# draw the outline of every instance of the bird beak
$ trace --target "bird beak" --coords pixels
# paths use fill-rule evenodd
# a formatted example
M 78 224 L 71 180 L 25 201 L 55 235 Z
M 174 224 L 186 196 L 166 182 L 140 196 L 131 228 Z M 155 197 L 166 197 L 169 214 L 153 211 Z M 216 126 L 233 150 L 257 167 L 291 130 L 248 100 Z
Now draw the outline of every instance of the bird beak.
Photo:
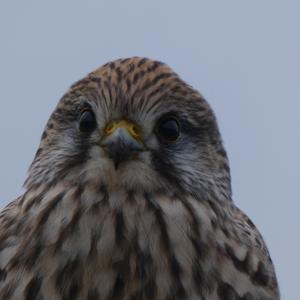
M 107 124 L 104 130 L 104 138 L 101 142 L 101 145 L 107 153 L 110 158 L 114 161 L 115 168 L 117 169 L 120 163 L 130 159 L 134 159 L 138 153 L 144 150 L 144 146 L 141 137 L 141 130 L 139 126 L 132 122 L 125 120 L 121 120 L 119 121 L 113 121 Z

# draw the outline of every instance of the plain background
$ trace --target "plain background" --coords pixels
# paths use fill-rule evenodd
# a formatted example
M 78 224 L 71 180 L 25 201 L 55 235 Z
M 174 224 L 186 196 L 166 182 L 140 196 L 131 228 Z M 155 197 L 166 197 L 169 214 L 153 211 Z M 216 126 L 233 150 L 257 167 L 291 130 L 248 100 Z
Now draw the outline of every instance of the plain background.
M 95 68 L 112 59 L 136 55 L 154 58 L 165 62 L 206 97 L 216 112 L 231 164 L 233 182 L 234 200 L 253 220 L 263 234 L 270 249 L 277 271 L 283 299 L 300 299 L 299 255 L 300 251 L 299 230 L 300 226 L 299 209 L 299 171 L 300 137 L 299 133 L 300 95 L 300 1 L 277 0 L 195 1 L 50 1 L 20 1 L 10 0 L 0 2 L 0 102 L 1 106 L 0 129 L 0 198 L 2 207 L 19 195 L 29 165 L 37 148 L 43 127 L 59 99 L 69 86 Z

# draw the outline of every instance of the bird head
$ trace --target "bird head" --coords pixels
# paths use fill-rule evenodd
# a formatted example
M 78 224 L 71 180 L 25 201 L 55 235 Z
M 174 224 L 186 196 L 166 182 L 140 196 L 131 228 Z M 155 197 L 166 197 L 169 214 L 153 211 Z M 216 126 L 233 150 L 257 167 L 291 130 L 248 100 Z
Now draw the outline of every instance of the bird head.
M 215 117 L 210 107 L 200 94 L 184 82 L 165 64 L 145 58 L 134 57 L 129 59 L 121 59 L 106 64 L 71 86 L 70 90 L 63 96 L 49 120 L 42 137 L 41 143 L 31 167 L 25 184 L 28 188 L 41 184 L 53 185 L 58 182 L 64 182 L 72 184 L 82 184 L 105 185 L 112 188 L 124 188 L 128 190 L 149 191 L 153 192 L 166 190 L 192 193 L 204 196 L 214 191 L 226 198 L 230 198 L 230 177 L 228 163 L 219 132 Z

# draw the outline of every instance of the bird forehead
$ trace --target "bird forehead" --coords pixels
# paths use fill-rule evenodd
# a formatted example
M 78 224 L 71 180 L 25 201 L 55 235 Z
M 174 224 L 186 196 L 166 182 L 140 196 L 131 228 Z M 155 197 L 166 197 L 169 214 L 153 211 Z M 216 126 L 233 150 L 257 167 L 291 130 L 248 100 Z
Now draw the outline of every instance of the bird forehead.
M 146 58 L 134 57 L 132 58 L 115 60 L 104 65 L 90 73 L 86 77 L 72 85 L 69 92 L 78 95 L 79 92 L 88 93 L 92 90 L 97 92 L 99 97 L 111 102 L 117 99 L 119 103 L 123 100 L 126 101 L 126 99 L 135 102 L 135 104 L 140 101 L 155 101 L 156 99 L 169 93 L 173 90 L 179 90 L 178 86 L 181 86 L 181 90 L 189 88 L 165 63 Z
M 152 78 L 157 76 L 161 76 L 161 74 L 175 74 L 170 67 L 160 61 L 152 60 L 148 58 L 136 57 L 121 59 L 109 62 L 92 72 L 93 75 L 100 78 L 104 78 L 109 79 L 115 83 L 117 83 L 121 80 L 129 80 L 133 84 L 138 84 L 143 77 Z
M 129 118 L 135 120 L 147 121 L 145 119 L 156 120 L 165 113 L 174 112 L 191 114 L 208 113 L 210 109 L 207 103 L 200 94 L 183 81 L 179 77 L 172 69 L 165 64 L 158 61 L 140 57 L 131 57 L 133 58 L 120 59 L 113 61 L 107 63 L 92 72 L 82 79 L 73 84 L 70 89 L 61 100 L 57 107 L 63 112 L 70 112 L 79 107 L 81 102 L 87 102 L 91 103 L 99 114 L 99 119 L 108 121 L 115 118 Z

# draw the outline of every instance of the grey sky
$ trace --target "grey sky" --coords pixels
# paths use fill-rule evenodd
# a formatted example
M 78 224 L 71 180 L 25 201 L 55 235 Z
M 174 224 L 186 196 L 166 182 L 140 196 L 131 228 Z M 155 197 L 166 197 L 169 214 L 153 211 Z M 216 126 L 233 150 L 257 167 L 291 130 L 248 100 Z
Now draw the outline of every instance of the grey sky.
M 56 104 L 69 85 L 108 60 L 136 55 L 154 58 L 165 62 L 205 96 L 214 108 L 230 159 L 233 181 L 234 200 L 253 220 L 261 231 L 267 242 L 277 269 L 283 299 L 299 299 L 300 291 L 299 259 L 300 245 L 299 191 L 300 115 L 300 2 L 287 0 L 185 1 L 53 1 L 21 1 L 11 0 L 0 2 L 0 99 L 1 107 L 0 130 L 1 141 L 0 170 L 0 203 L 1 207 L 19 195 L 27 170 L 38 144 L 43 127 Z

